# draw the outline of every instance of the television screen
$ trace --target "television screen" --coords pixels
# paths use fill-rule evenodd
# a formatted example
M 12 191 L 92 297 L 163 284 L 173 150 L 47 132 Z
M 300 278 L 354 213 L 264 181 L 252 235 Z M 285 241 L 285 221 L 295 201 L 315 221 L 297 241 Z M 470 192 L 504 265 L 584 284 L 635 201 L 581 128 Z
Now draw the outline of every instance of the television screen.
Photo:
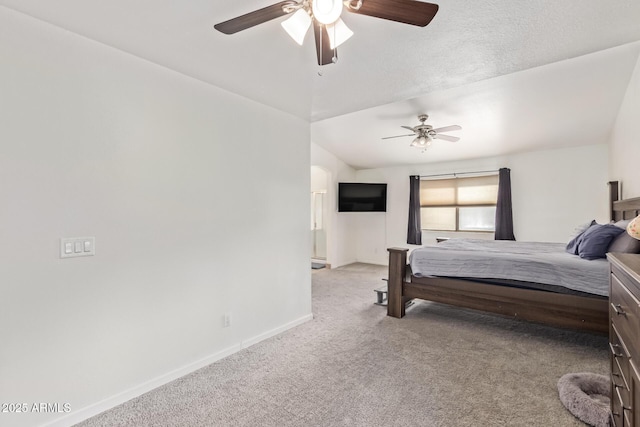
M 386 212 L 387 183 L 339 183 L 338 194 L 338 212 Z

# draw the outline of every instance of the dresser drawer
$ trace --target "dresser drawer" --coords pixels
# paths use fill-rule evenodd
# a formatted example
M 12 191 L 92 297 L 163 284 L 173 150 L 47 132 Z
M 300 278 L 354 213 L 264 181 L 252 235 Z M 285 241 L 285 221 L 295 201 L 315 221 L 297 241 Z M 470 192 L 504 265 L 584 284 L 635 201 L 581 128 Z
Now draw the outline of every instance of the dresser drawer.
M 612 326 L 610 334 L 610 343 L 609 343 L 611 355 L 611 368 L 612 382 L 617 386 L 623 386 L 628 390 L 630 387 L 630 355 L 625 345 L 620 338 L 619 334 L 615 326 Z
M 617 427 L 622 427 L 624 422 L 623 419 L 623 409 L 621 397 L 618 392 L 616 388 L 612 387 L 611 394 L 611 405 L 612 417 L 613 425 Z
M 640 427 L 640 387 L 639 376 L 637 368 L 637 364 L 632 361 L 630 365 L 630 406 L 623 407 L 624 420 L 626 424 L 631 426 Z
M 611 276 L 610 311 L 611 320 L 617 331 L 620 339 L 629 347 L 628 350 L 633 354 L 640 354 L 640 343 L 638 337 L 638 332 L 640 329 L 640 303 L 619 280 L 613 273 Z

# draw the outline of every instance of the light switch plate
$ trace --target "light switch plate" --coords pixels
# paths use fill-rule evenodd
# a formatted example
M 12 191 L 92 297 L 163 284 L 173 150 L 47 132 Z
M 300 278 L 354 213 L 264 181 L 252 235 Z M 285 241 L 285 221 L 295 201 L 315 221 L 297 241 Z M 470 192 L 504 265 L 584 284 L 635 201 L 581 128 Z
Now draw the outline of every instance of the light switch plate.
M 75 237 L 73 238 L 60 238 L 60 258 L 80 257 L 89 256 L 95 256 L 95 237 Z

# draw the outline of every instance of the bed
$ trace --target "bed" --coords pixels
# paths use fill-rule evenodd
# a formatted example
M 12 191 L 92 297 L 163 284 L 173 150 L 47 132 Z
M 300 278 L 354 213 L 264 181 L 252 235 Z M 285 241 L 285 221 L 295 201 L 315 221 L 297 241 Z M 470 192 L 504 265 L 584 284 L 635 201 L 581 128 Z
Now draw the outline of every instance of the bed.
M 511 268 L 514 277 L 492 277 L 498 268 L 490 267 L 473 277 L 465 272 L 453 272 L 459 265 L 467 263 L 464 257 L 440 266 L 435 275 L 428 265 L 430 256 L 444 260 L 464 254 L 465 245 L 473 245 L 479 242 L 465 242 L 450 241 L 440 243 L 425 250 L 426 254 L 417 264 L 412 253 L 412 267 L 407 264 L 407 248 L 389 248 L 388 291 L 387 315 L 399 318 L 404 317 L 406 304 L 413 299 L 420 299 L 489 312 L 554 326 L 607 334 L 609 329 L 608 322 L 609 307 L 607 294 L 609 275 L 607 261 L 603 259 L 589 261 L 563 251 L 566 244 L 544 244 L 534 245 L 524 244 L 524 248 L 517 242 L 506 241 L 490 242 L 476 251 L 489 253 L 496 258 L 507 256 L 494 247 L 501 244 L 509 248 L 506 252 L 513 252 L 527 259 L 538 257 L 534 262 L 538 269 L 534 275 L 548 270 L 553 273 L 541 280 L 527 278 L 518 267 Z M 640 212 L 640 198 L 619 200 L 619 186 L 617 180 L 609 183 L 611 221 L 618 221 L 636 217 Z M 554 265 L 545 265 L 557 255 L 577 269 L 568 273 Z M 503 265 L 518 265 L 509 263 L 516 262 L 507 258 L 503 260 Z M 470 258 L 468 263 L 473 267 L 474 260 Z M 584 283 L 588 281 L 593 282 L 593 287 Z

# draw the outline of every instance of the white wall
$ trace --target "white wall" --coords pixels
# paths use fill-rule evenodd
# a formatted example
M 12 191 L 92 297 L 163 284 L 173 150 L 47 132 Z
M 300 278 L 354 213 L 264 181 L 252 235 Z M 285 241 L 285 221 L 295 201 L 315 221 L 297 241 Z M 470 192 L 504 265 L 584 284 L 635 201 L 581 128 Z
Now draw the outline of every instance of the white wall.
M 354 229 L 357 224 L 354 217 L 337 212 L 337 192 L 338 182 L 354 182 L 356 171 L 331 153 L 314 143 L 311 143 L 310 161 L 312 165 L 319 167 L 326 171 L 329 176 L 329 183 L 326 197 L 328 214 L 327 219 L 327 263 L 335 268 L 352 263 L 356 261 L 356 241 L 354 237 Z
M 611 135 L 610 144 L 611 161 L 610 170 L 611 179 L 620 181 L 622 185 L 622 198 L 640 197 L 640 175 L 638 171 L 638 162 L 640 158 L 640 60 L 639 58 L 632 76 Z
M 388 261 L 386 248 L 396 246 L 413 248 L 417 247 L 406 244 L 409 190 L 409 176 L 473 171 L 496 170 L 503 166 L 511 169 L 514 228 L 516 239 L 523 241 L 541 241 L 564 242 L 569 240 L 576 226 L 595 218 L 602 223 L 608 221 L 608 150 L 606 144 L 558 149 L 465 161 L 364 170 L 357 171 L 356 179 L 361 182 L 388 182 L 388 210 L 386 214 L 357 214 L 356 240 L 358 244 L 356 260 L 384 264 Z M 468 233 L 423 232 L 423 244 L 435 244 L 435 236 L 494 238 L 492 234 Z
M 0 278 L 0 402 L 69 403 L 73 414 L 60 424 L 67 425 L 311 317 L 309 253 L 309 124 L 302 120 L 0 7 Z M 60 237 L 96 236 L 96 257 L 59 259 Z M 32 426 L 58 419 L 66 414 L 0 414 L 0 425 Z M 232 327 L 223 328 L 223 313 L 232 313 Z
M 328 174 L 323 168 L 316 166 L 311 165 L 311 169 L 310 178 L 310 186 L 311 192 L 320 192 L 327 191 L 328 183 Z

